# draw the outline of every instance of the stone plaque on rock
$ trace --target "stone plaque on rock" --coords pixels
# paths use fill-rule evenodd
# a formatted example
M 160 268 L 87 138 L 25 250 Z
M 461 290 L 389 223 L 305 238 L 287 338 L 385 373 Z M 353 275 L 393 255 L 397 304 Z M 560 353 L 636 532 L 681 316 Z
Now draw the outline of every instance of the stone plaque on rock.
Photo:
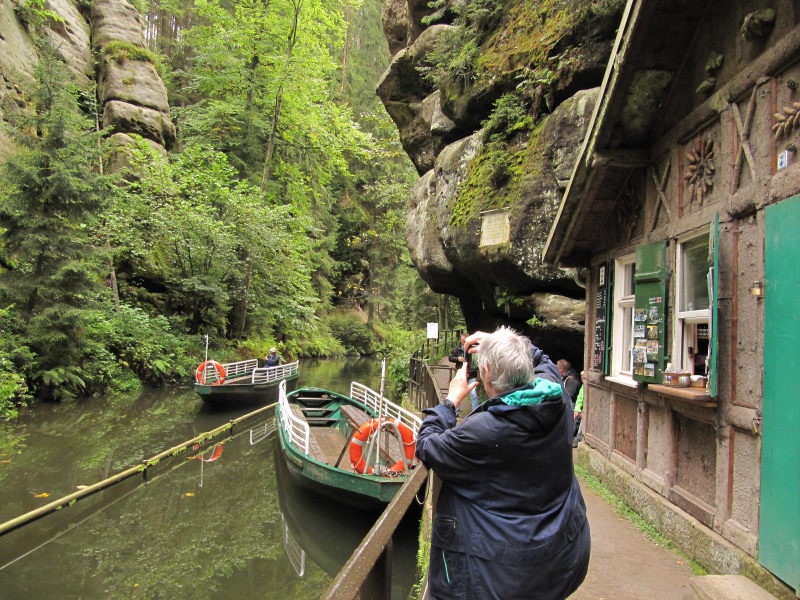
M 509 243 L 510 239 L 509 213 L 508 209 L 501 209 L 483 212 L 481 216 L 481 228 L 480 247 Z

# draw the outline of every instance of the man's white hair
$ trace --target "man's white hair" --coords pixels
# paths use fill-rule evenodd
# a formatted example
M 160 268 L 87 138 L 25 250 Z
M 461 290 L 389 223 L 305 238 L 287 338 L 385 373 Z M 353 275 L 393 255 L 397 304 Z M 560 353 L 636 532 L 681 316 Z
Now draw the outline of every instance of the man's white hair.
M 503 326 L 481 339 L 478 349 L 478 365 L 483 376 L 485 366 L 489 368 L 489 382 L 498 393 L 503 393 L 528 384 L 532 382 L 535 376 L 532 358 L 531 342 L 526 338 L 510 328 Z

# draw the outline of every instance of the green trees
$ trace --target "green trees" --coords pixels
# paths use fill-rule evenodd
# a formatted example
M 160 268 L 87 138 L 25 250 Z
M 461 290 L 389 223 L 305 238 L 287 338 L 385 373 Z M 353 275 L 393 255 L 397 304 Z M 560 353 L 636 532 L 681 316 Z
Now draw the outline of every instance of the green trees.
M 155 383 L 186 378 L 200 353 L 201 333 L 250 355 L 278 341 L 288 353 L 368 351 L 389 347 L 398 332 L 431 319 L 432 295 L 412 270 L 405 245 L 405 199 L 417 175 L 398 143 L 396 132 L 373 90 L 388 60 L 378 3 L 355 0 L 194 0 L 189 4 L 166 0 L 139 0 L 154 50 L 158 49 L 179 134 L 178 151 L 163 157 L 142 141 L 130 147 L 130 170 L 113 178 L 103 173 L 103 132 L 96 131 L 94 90 L 75 90 L 59 61 L 43 45 L 32 109 L 11 123 L 20 148 L 0 168 L 0 380 L 0 415 L 13 413 L 13 402 L 29 397 L 59 399 L 138 385 L 138 380 Z M 113 51 L 147 51 L 117 44 Z
M 315 321 L 315 309 L 319 301 L 311 287 L 311 266 L 307 258 L 310 248 L 308 235 L 311 225 L 306 218 L 294 215 L 289 207 L 267 205 L 258 187 L 237 178 L 225 155 L 204 146 L 191 145 L 167 161 L 142 142 L 134 154 L 132 170 L 134 174 L 124 186 L 120 199 L 110 212 L 110 234 L 118 263 L 124 266 L 120 287 L 122 297 L 159 312 L 183 316 L 184 326 L 189 333 L 210 333 L 218 338 L 243 336 L 246 332 L 259 329 L 307 333 Z
M 11 268 L 0 273 L 0 287 L 9 304 L 13 305 L 13 322 L 21 344 L 9 350 L 18 365 L 23 366 L 39 395 L 54 398 L 67 397 L 85 391 L 89 382 L 82 376 L 81 367 L 93 350 L 89 330 L 92 308 L 101 293 L 100 252 L 93 245 L 90 235 L 95 218 L 107 201 L 112 189 L 110 180 L 98 172 L 100 144 L 91 120 L 79 111 L 78 92 L 70 83 L 62 64 L 50 56 L 45 48 L 44 58 L 35 69 L 37 84 L 33 92 L 34 111 L 19 118 L 15 131 L 19 149 L 2 166 L 5 185 L 0 188 L 0 225 L 3 229 L 3 261 Z

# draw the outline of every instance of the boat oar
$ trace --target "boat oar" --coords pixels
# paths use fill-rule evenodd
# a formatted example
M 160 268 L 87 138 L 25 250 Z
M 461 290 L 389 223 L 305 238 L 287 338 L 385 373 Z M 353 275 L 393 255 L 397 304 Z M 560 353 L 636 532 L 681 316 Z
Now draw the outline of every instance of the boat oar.
M 354 436 L 357 431 L 357 428 L 352 428 L 352 430 L 348 437 L 346 442 L 343 447 L 340 453 L 334 466 L 338 468 L 345 453 L 349 448 Z

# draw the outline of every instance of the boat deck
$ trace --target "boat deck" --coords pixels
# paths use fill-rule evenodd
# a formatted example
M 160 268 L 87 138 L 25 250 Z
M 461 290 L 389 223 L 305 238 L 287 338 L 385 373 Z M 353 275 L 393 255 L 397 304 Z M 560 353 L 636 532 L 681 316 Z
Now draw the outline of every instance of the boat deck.
M 353 468 L 347 453 L 343 456 L 341 454 L 344 447 L 349 444 L 349 440 L 335 427 L 317 427 L 312 429 L 312 438 L 317 442 L 320 452 L 323 457 L 321 460 L 327 464 L 334 465 L 341 455 L 342 457 L 341 461 L 337 468 L 352 472 Z
M 223 381 L 222 385 L 235 384 L 247 383 L 251 383 L 252 379 L 252 375 L 249 373 L 243 375 L 227 379 Z

